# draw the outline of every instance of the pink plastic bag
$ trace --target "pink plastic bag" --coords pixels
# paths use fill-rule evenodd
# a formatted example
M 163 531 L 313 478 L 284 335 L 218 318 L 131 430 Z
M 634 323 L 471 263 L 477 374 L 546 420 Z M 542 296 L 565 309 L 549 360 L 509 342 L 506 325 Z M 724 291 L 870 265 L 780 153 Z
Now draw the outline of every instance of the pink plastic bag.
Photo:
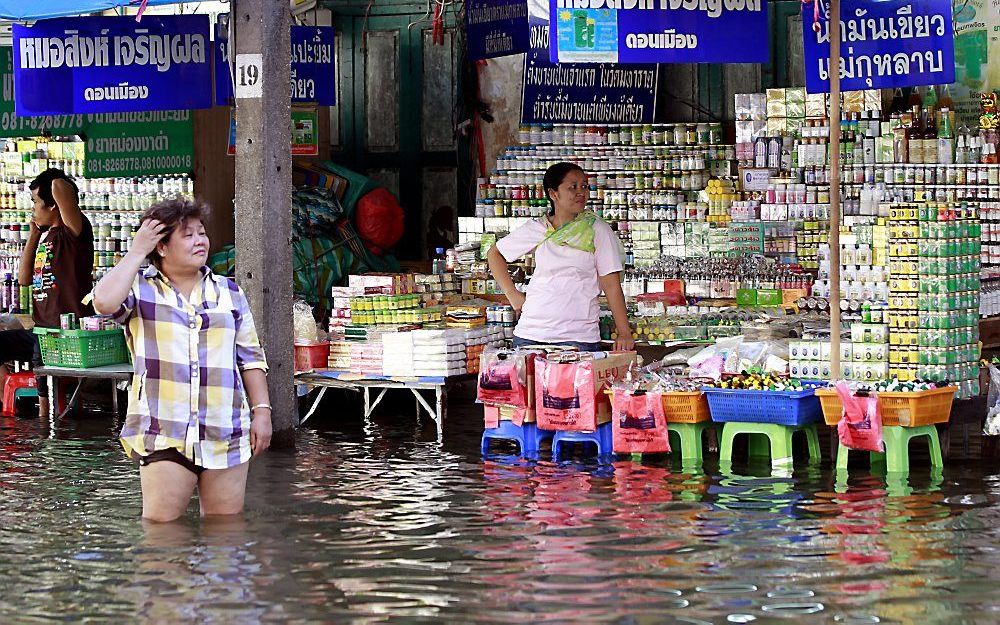
M 588 359 L 566 362 L 561 362 L 539 358 L 535 362 L 536 386 L 535 390 L 536 400 L 537 422 L 539 429 L 561 431 L 594 431 L 598 428 L 595 402 L 595 381 L 593 361 Z
M 653 453 L 670 452 L 668 428 L 664 412 L 661 393 L 629 393 L 622 390 L 614 392 L 612 417 L 613 431 L 613 448 L 616 453 Z
M 847 385 L 842 382 L 837 385 L 836 389 L 843 406 L 843 414 L 838 423 L 838 434 L 841 444 L 851 449 L 875 452 L 884 452 L 884 447 L 882 428 L 882 422 L 877 398 L 873 395 L 866 397 L 856 397 L 852 395 Z
M 509 405 L 523 408 L 526 407 L 527 394 L 526 389 L 521 379 L 522 373 L 518 365 L 519 360 L 512 351 L 488 351 L 483 354 L 481 362 L 481 370 L 478 380 L 478 391 L 477 395 L 480 402 L 490 405 Z

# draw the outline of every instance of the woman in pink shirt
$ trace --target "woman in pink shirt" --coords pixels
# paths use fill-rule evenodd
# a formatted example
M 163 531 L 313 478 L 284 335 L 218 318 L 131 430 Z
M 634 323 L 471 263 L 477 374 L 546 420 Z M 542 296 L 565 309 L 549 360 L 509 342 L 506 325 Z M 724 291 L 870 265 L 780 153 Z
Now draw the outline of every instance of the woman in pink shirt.
M 577 164 L 559 163 L 547 169 L 543 182 L 551 207 L 548 216 L 531 220 L 498 242 L 487 254 L 491 273 L 520 317 L 514 332 L 514 345 L 537 344 L 573 346 L 585 351 L 600 351 L 599 308 L 598 297 L 603 290 L 613 314 L 618 336 L 614 349 L 621 351 L 633 350 L 635 344 L 628 321 L 625 300 L 621 284 L 622 261 L 620 241 L 608 224 L 586 209 L 590 191 L 586 174 Z M 524 295 L 517 290 L 510 276 L 508 264 L 534 252 L 535 269 Z

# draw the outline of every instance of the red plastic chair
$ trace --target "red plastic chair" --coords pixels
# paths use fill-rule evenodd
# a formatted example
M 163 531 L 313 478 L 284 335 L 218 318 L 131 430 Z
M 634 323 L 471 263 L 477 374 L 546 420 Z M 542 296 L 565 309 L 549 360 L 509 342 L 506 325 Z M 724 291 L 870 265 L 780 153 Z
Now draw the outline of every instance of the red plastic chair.
M 3 403 L 2 416 L 15 416 L 16 412 L 15 407 L 17 396 L 37 396 L 37 383 L 35 375 L 31 370 L 9 374 L 6 379 L 3 391 Z M 32 389 L 26 393 L 25 389 Z

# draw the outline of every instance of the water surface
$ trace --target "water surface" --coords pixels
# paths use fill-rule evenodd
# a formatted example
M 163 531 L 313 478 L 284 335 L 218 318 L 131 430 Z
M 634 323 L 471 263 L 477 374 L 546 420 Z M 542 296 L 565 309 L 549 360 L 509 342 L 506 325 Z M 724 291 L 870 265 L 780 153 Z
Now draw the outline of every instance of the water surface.
M 110 417 L 67 420 L 53 428 L 46 420 L 6 418 L 0 423 L 0 622 L 198 622 L 617 623 L 994 623 L 998 621 L 1000 482 L 992 467 L 966 463 L 935 476 L 918 463 L 910 477 L 889 479 L 858 469 L 847 482 L 826 469 L 798 466 L 791 477 L 772 477 L 765 466 L 737 467 L 738 474 L 697 473 L 666 462 L 602 464 L 581 460 L 559 465 L 500 456 L 484 461 L 478 454 L 481 421 L 470 407 L 450 417 L 442 446 L 429 419 L 418 421 L 403 407 L 364 425 L 355 406 L 331 403 L 297 437 L 298 453 L 269 453 L 252 464 L 246 515 L 230 521 L 199 521 L 196 501 L 184 522 L 149 527 L 139 521 L 141 502 L 137 470 L 121 454 Z

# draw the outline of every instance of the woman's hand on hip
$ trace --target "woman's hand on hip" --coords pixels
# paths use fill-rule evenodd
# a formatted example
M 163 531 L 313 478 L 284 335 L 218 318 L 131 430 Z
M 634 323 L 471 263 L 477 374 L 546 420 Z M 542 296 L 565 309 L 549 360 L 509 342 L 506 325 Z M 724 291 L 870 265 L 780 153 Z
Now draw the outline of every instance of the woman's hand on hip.
M 272 434 L 271 414 L 269 409 L 260 409 L 252 415 L 250 436 L 250 440 L 253 456 L 256 456 L 265 451 L 270 445 Z
M 519 316 L 522 312 L 523 306 L 526 300 L 526 295 L 516 290 L 513 296 L 508 296 L 508 298 L 512 307 Z

